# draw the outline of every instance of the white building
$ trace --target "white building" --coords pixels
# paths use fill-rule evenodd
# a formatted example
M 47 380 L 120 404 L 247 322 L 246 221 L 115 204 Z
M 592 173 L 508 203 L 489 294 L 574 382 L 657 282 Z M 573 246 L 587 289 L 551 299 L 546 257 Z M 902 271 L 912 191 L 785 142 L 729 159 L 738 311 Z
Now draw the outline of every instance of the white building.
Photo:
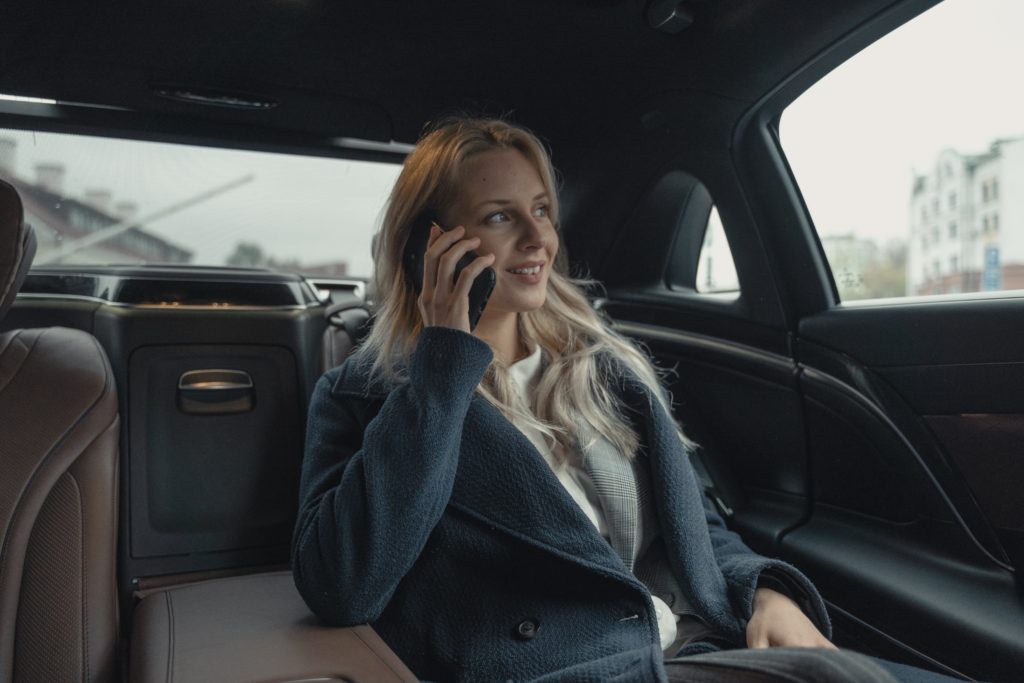
M 915 177 L 910 204 L 910 239 L 907 263 L 907 294 L 928 294 L 1017 289 L 1024 289 L 1024 138 L 996 140 L 985 154 L 963 155 L 949 148 L 941 152 L 931 173 Z

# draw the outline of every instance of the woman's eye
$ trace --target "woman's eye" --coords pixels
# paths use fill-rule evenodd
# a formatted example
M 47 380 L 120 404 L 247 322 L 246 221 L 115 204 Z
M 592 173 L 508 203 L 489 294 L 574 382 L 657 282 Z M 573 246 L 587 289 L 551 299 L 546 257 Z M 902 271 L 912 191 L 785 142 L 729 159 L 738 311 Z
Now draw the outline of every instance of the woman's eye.
M 507 213 L 503 212 L 496 212 L 486 217 L 485 222 L 488 223 L 498 223 L 505 222 L 509 220 Z
M 533 215 L 539 218 L 548 216 L 548 207 L 545 205 L 536 207 L 533 211 Z

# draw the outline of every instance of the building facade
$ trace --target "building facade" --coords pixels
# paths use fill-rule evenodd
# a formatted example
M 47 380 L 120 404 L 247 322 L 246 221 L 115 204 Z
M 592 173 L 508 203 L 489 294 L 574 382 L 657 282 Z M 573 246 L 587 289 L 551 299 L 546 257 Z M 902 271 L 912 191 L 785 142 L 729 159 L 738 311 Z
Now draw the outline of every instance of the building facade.
M 915 295 L 1024 289 L 1024 138 L 996 140 L 985 154 L 965 155 L 951 149 L 941 152 L 931 173 L 914 177 L 910 206 L 910 238 L 907 262 L 907 295 Z

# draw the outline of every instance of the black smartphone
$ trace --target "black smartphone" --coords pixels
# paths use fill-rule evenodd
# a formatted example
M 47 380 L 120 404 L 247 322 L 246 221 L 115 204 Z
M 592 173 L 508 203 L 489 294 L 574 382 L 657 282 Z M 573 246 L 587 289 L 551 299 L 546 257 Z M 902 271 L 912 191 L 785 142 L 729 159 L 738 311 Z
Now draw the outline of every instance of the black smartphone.
M 404 250 L 403 263 L 408 277 L 418 292 L 422 291 L 423 281 L 424 259 L 430 233 L 431 226 L 435 224 L 442 230 L 446 230 L 436 218 L 429 214 L 423 214 L 415 220 Z M 496 284 L 496 274 L 492 267 L 487 267 L 475 278 L 469 293 L 469 323 L 471 331 L 475 328 Z M 462 270 L 476 259 L 478 255 L 471 250 L 460 258 L 455 267 L 454 280 L 457 280 Z

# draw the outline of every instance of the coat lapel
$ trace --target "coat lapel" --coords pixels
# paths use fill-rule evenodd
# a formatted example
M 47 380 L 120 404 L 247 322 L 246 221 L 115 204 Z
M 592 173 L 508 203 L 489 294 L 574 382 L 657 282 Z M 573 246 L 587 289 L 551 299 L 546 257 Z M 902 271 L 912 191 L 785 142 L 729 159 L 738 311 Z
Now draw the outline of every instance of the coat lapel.
M 472 401 L 464 424 L 460 459 L 450 501 L 450 505 L 520 538 L 566 558 L 593 568 L 597 566 L 620 577 L 636 582 L 617 554 L 601 535 L 566 491 L 532 443 L 493 406 L 477 395 Z
M 639 380 L 626 379 L 622 387 L 622 397 L 633 414 L 634 423 L 645 446 L 650 467 L 650 484 L 657 522 L 673 575 L 678 578 L 689 602 L 702 615 L 721 615 L 731 613 L 725 598 L 728 594 L 725 579 L 716 562 L 704 506 L 704 500 L 693 469 L 688 463 L 688 454 L 669 415 L 660 407 Z

